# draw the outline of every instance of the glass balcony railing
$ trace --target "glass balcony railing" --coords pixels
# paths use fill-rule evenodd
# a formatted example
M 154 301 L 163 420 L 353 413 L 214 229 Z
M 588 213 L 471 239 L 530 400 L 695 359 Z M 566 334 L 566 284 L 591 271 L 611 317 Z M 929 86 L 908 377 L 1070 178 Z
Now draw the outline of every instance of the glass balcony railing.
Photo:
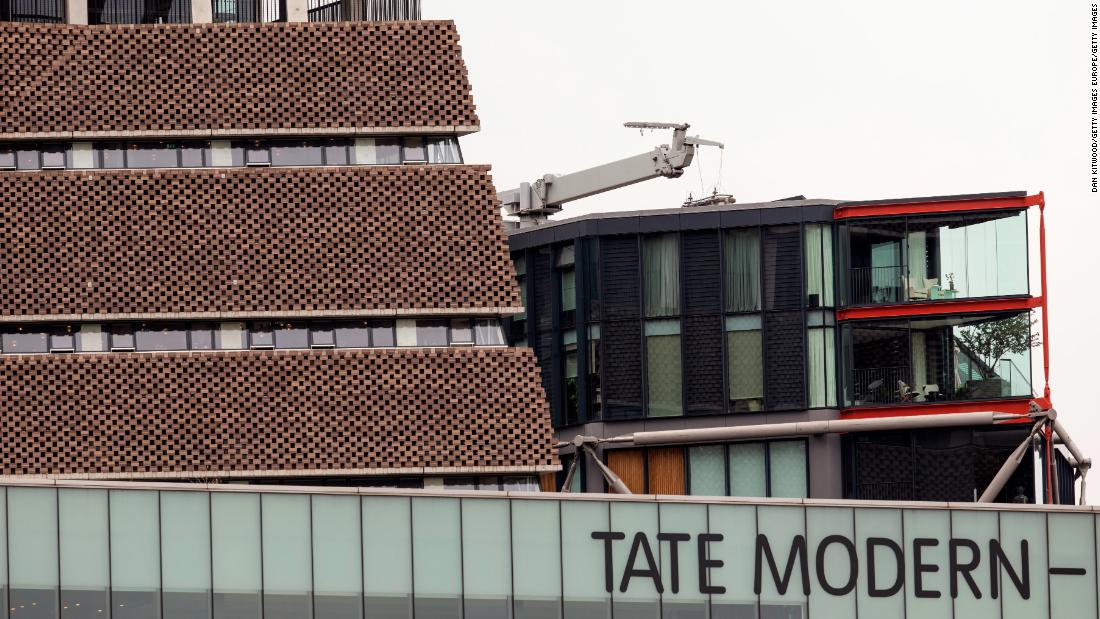
M 1040 343 L 1033 332 L 1029 312 L 1012 314 L 968 315 L 885 321 L 852 321 L 842 327 L 845 366 L 845 405 L 850 406 L 895 405 L 1028 397 L 1032 396 L 1031 350 Z
M 866 305 L 1025 295 L 1029 293 L 1028 270 L 1027 219 L 1025 210 L 1008 212 L 917 216 L 904 219 L 857 221 L 846 224 L 847 277 L 845 282 L 848 305 Z

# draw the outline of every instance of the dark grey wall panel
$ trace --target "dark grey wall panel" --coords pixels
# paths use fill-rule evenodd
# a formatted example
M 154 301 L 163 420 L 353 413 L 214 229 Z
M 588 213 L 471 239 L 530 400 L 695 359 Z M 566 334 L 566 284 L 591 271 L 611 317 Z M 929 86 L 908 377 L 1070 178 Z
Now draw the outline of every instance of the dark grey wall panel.
M 772 310 L 795 309 L 801 307 L 802 287 L 802 248 L 800 226 L 782 226 L 780 227 L 765 228 L 763 255 L 765 309 Z
M 527 279 L 531 297 L 531 305 L 528 309 L 528 318 L 533 321 L 536 332 L 552 329 L 553 315 L 556 305 L 553 292 L 553 272 L 552 253 L 549 246 L 532 249 L 528 254 Z
M 608 320 L 625 319 L 638 319 L 640 311 L 639 254 L 637 237 L 633 235 L 604 237 L 600 238 L 600 258 L 601 278 L 604 319 Z
M 682 233 L 682 250 L 683 272 L 682 284 L 684 299 L 683 310 L 685 314 L 701 314 L 718 313 L 722 312 L 721 252 L 720 237 L 715 230 L 707 230 Z
M 724 339 L 722 319 L 721 315 L 685 317 L 682 322 L 683 349 L 684 353 L 683 371 L 686 402 L 686 411 L 687 415 L 708 414 L 715 414 L 723 412 L 724 395 L 723 370 L 723 345 Z
M 603 381 L 603 405 L 605 418 L 641 417 L 642 411 L 642 362 L 641 323 L 637 320 L 606 322 L 602 323 L 602 333 L 604 358 L 602 375 Z
M 804 335 L 803 317 L 800 311 L 766 313 L 764 325 L 765 357 L 765 405 L 768 410 L 805 408 Z

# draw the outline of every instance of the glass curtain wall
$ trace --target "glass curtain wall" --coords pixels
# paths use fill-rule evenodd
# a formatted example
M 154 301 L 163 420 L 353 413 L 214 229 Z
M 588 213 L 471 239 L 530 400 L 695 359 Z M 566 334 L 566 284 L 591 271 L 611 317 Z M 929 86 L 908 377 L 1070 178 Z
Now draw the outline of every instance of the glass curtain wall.
M 658 417 L 683 415 L 683 386 L 681 362 L 680 311 L 680 277 L 679 236 L 676 232 L 643 237 L 643 256 L 645 321 L 646 367 L 648 394 L 648 416 Z
M 565 424 L 576 424 L 579 420 L 579 410 L 580 406 L 579 395 L 577 319 L 577 304 L 574 244 L 560 246 L 556 251 L 555 267 L 559 289 L 558 300 L 558 327 L 561 334 L 562 405 L 564 409 L 563 420 Z
M 763 410 L 763 353 L 761 319 L 761 251 L 759 229 L 753 228 L 727 230 L 724 237 L 725 309 L 726 353 L 729 412 L 754 412 Z
M 808 479 L 806 442 L 802 440 L 734 443 L 727 445 L 708 445 L 687 448 L 688 493 L 692 495 L 719 496 L 804 498 L 808 496 Z
M 845 397 L 848 404 L 854 406 L 884 404 L 993 399 L 1031 396 L 1031 349 L 1040 344 L 1028 312 L 1011 314 L 947 316 L 898 321 L 864 321 L 845 324 L 843 336 L 846 365 Z
M 833 312 L 813 311 L 807 313 L 807 364 L 809 399 L 809 408 L 835 407 L 837 403 L 836 390 L 837 381 L 836 364 L 836 339 L 835 318 Z
M 984 213 L 916 216 L 903 219 L 854 221 L 847 224 L 849 242 L 848 303 L 852 305 L 909 302 L 919 302 L 1028 294 L 1027 211 Z
M 804 245 L 806 280 L 806 304 L 807 308 L 830 307 L 835 306 L 834 293 L 834 268 L 833 237 L 831 224 L 807 224 L 804 228 Z

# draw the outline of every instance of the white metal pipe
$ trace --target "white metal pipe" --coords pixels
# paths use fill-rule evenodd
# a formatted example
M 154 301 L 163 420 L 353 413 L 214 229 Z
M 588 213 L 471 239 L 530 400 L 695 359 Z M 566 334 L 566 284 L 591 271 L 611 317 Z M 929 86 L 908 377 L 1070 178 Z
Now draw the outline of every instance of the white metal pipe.
M 1001 421 L 1022 418 L 1018 415 L 990 412 L 977 412 L 936 415 L 924 415 L 884 418 L 816 421 L 722 427 L 718 428 L 688 429 L 642 432 L 612 438 L 607 441 L 616 443 L 629 442 L 640 445 L 696 443 L 834 433 L 988 425 Z
M 1025 454 L 1032 445 L 1032 438 L 1047 421 L 1043 418 L 1036 422 L 1028 435 L 1013 452 L 995 475 L 977 501 L 983 503 L 992 502 L 1000 493 L 1017 469 Z
M 624 482 L 609 468 L 600 460 L 592 449 L 586 443 L 582 448 L 591 458 L 591 459 L 599 469 L 613 491 L 618 494 L 633 494 Z

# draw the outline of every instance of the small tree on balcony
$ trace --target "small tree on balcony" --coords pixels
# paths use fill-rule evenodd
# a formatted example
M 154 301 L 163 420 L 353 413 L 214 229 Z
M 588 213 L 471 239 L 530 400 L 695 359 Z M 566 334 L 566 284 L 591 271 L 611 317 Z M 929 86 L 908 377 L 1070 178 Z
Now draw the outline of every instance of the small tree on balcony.
M 979 357 L 987 367 L 992 369 L 994 364 L 1007 354 L 1021 354 L 1040 344 L 1039 334 L 1033 332 L 1032 327 L 1035 323 L 1028 314 L 1020 314 L 1010 318 L 993 320 L 960 329 L 956 339 L 971 352 Z

